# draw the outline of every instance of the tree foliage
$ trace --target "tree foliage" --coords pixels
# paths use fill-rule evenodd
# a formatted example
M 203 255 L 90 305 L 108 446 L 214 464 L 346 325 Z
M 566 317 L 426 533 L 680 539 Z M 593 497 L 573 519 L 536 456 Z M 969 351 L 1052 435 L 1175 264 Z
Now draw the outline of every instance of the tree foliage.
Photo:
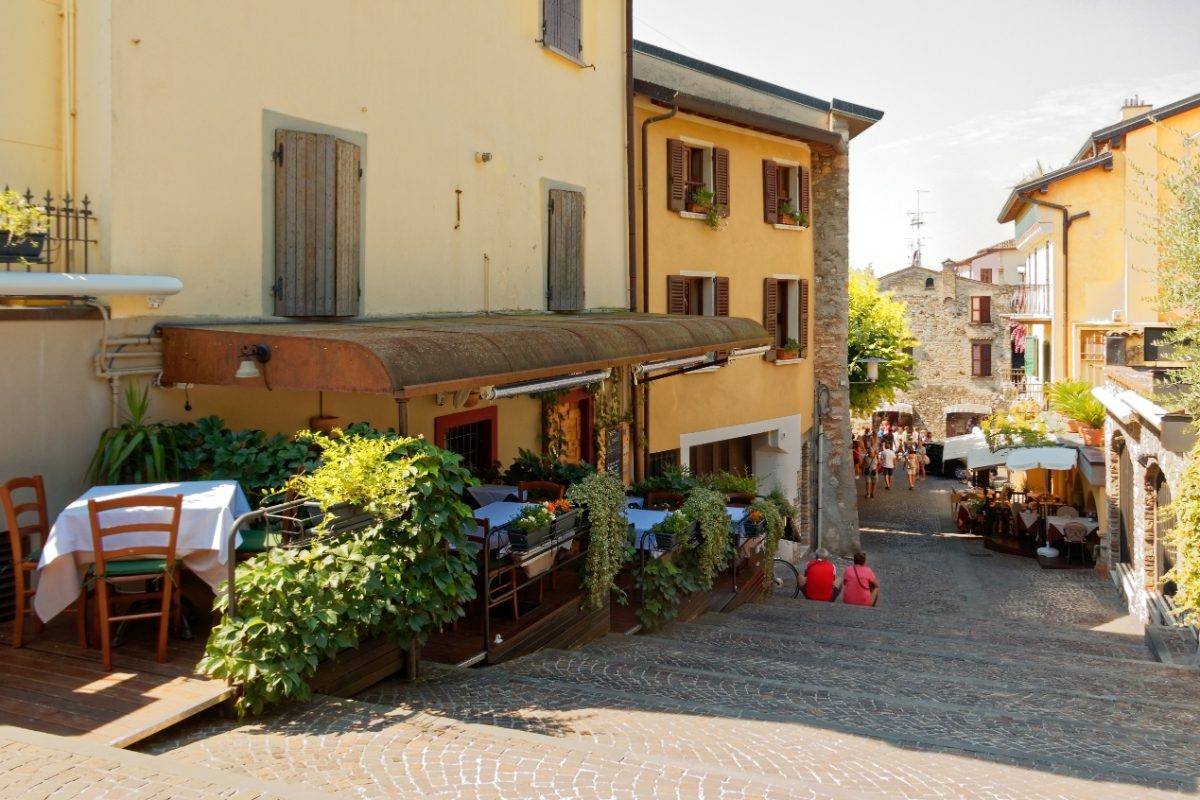
M 895 391 L 907 389 L 914 381 L 912 370 L 915 362 L 903 349 L 917 344 L 907 326 L 905 315 L 908 306 L 887 293 L 880 293 L 877 279 L 867 270 L 852 270 L 850 274 L 848 356 L 851 407 L 859 414 L 868 413 L 881 402 L 894 400 Z M 878 366 L 878 381 L 868 382 L 867 364 L 862 360 L 870 357 L 885 359 Z

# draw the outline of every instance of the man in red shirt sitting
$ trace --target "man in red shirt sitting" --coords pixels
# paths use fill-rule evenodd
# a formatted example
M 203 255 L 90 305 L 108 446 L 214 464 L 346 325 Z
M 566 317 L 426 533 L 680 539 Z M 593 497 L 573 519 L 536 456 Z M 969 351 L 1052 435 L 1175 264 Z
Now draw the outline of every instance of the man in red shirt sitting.
M 838 597 L 841 589 L 841 580 L 837 578 L 835 565 L 831 562 L 831 555 L 827 549 L 821 548 L 816 551 L 814 559 L 806 565 L 801 581 L 801 587 L 806 598 L 812 600 L 832 602 Z

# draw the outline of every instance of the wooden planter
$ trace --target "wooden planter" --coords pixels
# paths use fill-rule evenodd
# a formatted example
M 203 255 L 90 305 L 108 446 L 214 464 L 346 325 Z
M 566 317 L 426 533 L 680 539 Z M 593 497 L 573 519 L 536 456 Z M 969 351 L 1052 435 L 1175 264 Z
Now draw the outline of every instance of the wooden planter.
M 382 681 L 399 674 L 408 679 L 417 678 L 416 667 L 419 657 L 419 649 L 414 640 L 404 643 L 382 637 L 361 641 L 358 647 L 342 651 L 330 660 L 321 663 L 308 683 L 313 692 L 339 697 L 348 698 Z

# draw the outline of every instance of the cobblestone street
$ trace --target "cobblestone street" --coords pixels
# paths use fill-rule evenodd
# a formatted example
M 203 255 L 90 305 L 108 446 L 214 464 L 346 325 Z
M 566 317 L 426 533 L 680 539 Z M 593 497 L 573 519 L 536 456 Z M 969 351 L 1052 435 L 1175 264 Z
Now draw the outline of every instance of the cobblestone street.
M 776 599 L 646 636 L 609 636 L 577 651 L 548 651 L 484 670 L 427 667 L 420 682 L 382 684 L 349 701 L 321 697 L 244 724 L 208 716 L 144 743 L 123 797 L 189 796 L 204 789 L 197 776 L 208 775 L 244 783 L 216 783 L 206 791 L 234 796 L 442 797 L 549 798 L 739 797 L 786 798 L 1146 798 L 1196 793 L 1200 713 L 1197 675 L 1155 663 L 1126 620 L 1114 590 L 1088 569 L 1043 571 L 1034 560 L 991 553 L 975 538 L 953 533 L 949 513 L 950 481 L 930 478 L 913 491 L 895 488 L 862 505 L 863 544 L 884 588 L 881 606 L 873 609 Z M 110 786 L 117 780 L 112 763 L 83 759 L 70 765 L 71 786 L 85 786 L 89 768 Z M 50 793 L 55 781 L 23 782 L 21 797 L 86 796 Z M 163 764 L 161 777 L 144 773 L 153 764 Z

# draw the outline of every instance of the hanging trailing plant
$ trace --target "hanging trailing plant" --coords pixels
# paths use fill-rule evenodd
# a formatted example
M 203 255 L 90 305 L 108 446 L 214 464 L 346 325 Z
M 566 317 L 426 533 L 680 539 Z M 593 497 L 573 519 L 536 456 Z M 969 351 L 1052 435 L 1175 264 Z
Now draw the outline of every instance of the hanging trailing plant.
M 584 609 L 591 610 L 603 607 L 614 592 L 617 596 L 617 601 L 624 605 L 627 601 L 626 595 L 615 584 L 616 575 L 628 558 L 629 550 L 628 523 L 624 516 L 625 498 L 623 484 L 609 472 L 600 472 L 588 476 L 568 489 L 567 497 L 574 505 L 586 507 L 590 529 L 588 554 L 585 566 L 584 585 L 585 590 Z
M 778 544 L 784 533 L 785 521 L 776 503 L 769 498 L 755 500 L 749 507 L 749 513 L 756 513 L 760 515 L 765 528 L 762 550 L 760 556 L 760 563 L 764 573 L 770 574 L 773 568 L 773 561 L 778 548 Z
M 682 511 L 691 520 L 699 523 L 701 541 L 697 549 L 697 581 L 701 589 L 706 590 L 711 587 L 716 575 L 726 566 L 731 542 L 729 518 L 725 510 L 724 496 L 719 492 L 698 486 L 689 492 Z

